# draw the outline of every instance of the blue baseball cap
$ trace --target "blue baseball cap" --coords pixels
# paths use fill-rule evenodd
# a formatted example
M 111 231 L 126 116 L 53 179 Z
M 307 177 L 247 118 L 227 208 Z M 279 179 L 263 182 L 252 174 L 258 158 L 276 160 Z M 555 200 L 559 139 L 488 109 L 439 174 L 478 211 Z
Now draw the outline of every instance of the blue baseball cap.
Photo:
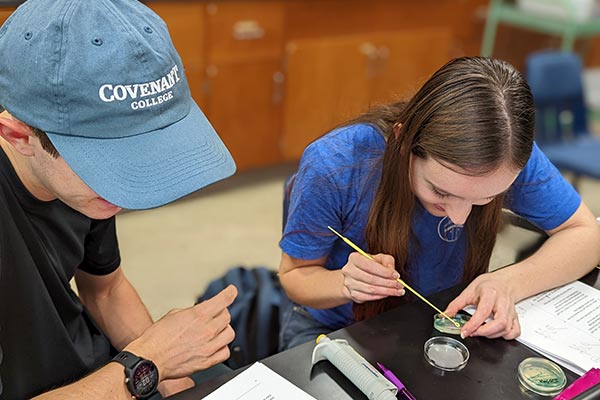
M 165 23 L 152 11 L 137 0 L 27 0 L 11 15 L 0 30 L 0 104 L 19 120 L 44 131 L 71 169 L 93 190 L 104 199 L 122 208 L 143 209 L 158 207 L 235 173 L 235 164 L 229 152 L 207 119 L 192 98 L 181 60 L 172 43 Z

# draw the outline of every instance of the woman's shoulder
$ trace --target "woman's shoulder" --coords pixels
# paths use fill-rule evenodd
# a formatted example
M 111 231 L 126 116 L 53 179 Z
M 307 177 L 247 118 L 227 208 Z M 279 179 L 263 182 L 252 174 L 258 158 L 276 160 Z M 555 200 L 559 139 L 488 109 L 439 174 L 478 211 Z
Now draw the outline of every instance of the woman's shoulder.
M 364 158 L 370 154 L 382 155 L 385 144 L 385 140 L 383 136 L 376 128 L 371 125 L 365 124 L 354 124 L 337 128 L 327 133 L 313 142 L 306 148 L 304 156 L 323 157 L 334 157 L 340 160 L 350 161 Z
M 520 172 L 515 184 L 527 185 L 528 184 L 545 182 L 551 179 L 561 178 L 561 174 L 548 159 L 535 142 L 534 142 L 529 160 L 525 166 Z

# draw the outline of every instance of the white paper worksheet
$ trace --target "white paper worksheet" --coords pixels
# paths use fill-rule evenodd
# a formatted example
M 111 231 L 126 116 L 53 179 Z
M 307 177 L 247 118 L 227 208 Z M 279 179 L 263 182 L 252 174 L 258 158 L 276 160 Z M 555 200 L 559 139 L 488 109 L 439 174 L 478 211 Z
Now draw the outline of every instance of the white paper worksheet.
M 581 375 L 593 367 L 600 368 L 600 290 L 578 281 L 565 285 L 529 298 L 517 303 L 516 307 L 521 327 L 521 335 L 517 340 L 550 358 L 576 373 Z
M 221 400 L 225 399 L 232 400 L 317 400 L 303 391 L 281 376 L 276 373 L 260 362 L 257 362 L 206 397 L 205 400 Z

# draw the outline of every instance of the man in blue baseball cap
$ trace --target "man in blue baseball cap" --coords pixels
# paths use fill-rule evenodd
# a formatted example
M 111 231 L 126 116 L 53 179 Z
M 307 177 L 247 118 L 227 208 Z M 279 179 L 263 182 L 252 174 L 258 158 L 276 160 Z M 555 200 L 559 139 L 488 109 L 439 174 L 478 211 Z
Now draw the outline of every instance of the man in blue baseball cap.
M 228 344 L 234 337 L 227 308 L 238 293 L 230 286 L 212 299 L 189 308 L 171 312 L 155 324 L 121 269 L 114 217 L 122 208 L 145 209 L 164 205 L 234 173 L 236 165 L 215 131 L 192 99 L 181 62 L 162 20 L 137 0 L 29 0 L 19 7 L 0 29 L 0 142 L 0 389 L 0 399 L 28 398 L 43 393 L 49 398 L 141 399 L 151 397 L 159 388 L 163 396 L 194 384 L 188 376 L 229 358 Z M 79 297 L 70 288 L 69 281 L 75 277 Z

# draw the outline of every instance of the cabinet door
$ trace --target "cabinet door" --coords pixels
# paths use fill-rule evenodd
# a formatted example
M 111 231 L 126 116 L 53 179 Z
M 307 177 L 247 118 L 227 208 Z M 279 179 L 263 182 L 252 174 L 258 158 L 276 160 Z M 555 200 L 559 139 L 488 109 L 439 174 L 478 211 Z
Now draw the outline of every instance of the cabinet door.
M 220 63 L 246 61 L 250 59 L 256 60 L 277 59 L 281 57 L 282 51 L 284 24 L 284 7 L 281 1 L 247 1 L 224 1 L 208 3 L 206 7 L 207 19 L 207 56 L 211 63 Z
M 448 29 L 442 27 L 413 30 L 406 33 L 394 33 L 378 35 L 371 39 L 377 52 L 377 59 L 372 76 L 370 87 L 370 104 L 376 104 L 401 99 L 409 99 L 432 74 L 451 58 L 452 35 Z
M 333 126 L 367 108 L 369 101 L 368 54 L 373 44 L 365 37 L 351 37 L 308 39 L 292 41 L 287 44 L 285 57 L 286 75 L 282 140 L 282 153 L 287 160 L 298 159 L 307 144 L 324 133 Z
M 204 106 L 204 102 L 202 86 L 203 82 L 205 65 L 204 60 L 204 34 L 205 18 L 204 5 L 199 2 L 195 2 L 175 0 L 169 1 L 160 1 L 148 2 L 147 5 L 151 8 L 164 20 L 168 27 L 173 42 L 182 60 L 192 95 L 201 108 Z
M 207 46 L 206 91 L 206 112 L 209 119 L 230 150 L 239 170 L 274 164 L 282 160 L 279 148 L 283 75 L 281 71 L 281 56 L 282 52 L 284 11 L 282 2 L 266 1 L 225 1 L 206 4 L 206 38 Z
M 207 68 L 207 103 L 206 112 L 209 119 L 231 152 L 239 170 L 268 165 L 282 161 L 279 146 L 279 140 L 282 91 L 282 75 L 279 61 L 255 61 L 244 63 L 229 63 L 212 65 Z
M 298 159 L 306 145 L 336 125 L 367 111 L 371 105 L 410 96 L 425 80 L 449 58 L 451 34 L 447 28 L 428 28 L 389 33 L 370 34 L 290 41 L 286 47 L 286 77 L 282 141 L 282 152 L 286 160 Z

